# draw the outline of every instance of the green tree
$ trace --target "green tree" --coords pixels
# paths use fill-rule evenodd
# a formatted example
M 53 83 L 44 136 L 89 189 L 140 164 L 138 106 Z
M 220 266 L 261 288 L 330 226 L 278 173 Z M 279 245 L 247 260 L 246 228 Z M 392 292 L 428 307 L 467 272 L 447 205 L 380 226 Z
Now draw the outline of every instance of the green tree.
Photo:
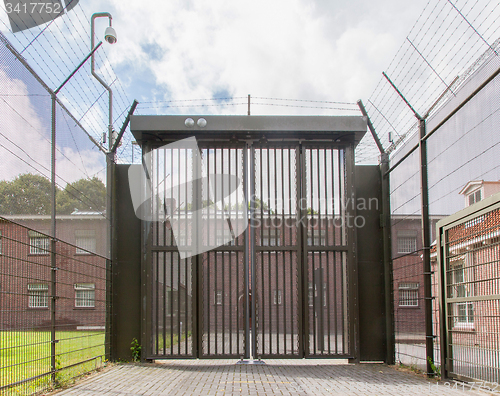
M 94 177 L 90 179 L 80 179 L 72 183 L 67 184 L 64 190 L 59 193 L 57 197 L 57 207 L 56 209 L 58 214 L 70 214 L 76 210 L 84 211 L 103 212 L 106 207 L 106 188 L 103 182 L 98 177 Z
M 254 206 L 256 211 L 260 211 L 261 207 L 263 212 L 268 212 L 271 214 L 275 214 L 275 211 L 272 209 L 270 209 L 267 203 L 262 201 L 260 198 L 256 197 L 254 200 L 255 205 Z M 250 209 L 250 201 L 248 204 Z
M 9 215 L 20 215 L 27 214 L 48 215 L 51 213 L 51 181 L 41 175 L 31 174 L 21 174 L 12 181 L 0 181 L 0 214 Z

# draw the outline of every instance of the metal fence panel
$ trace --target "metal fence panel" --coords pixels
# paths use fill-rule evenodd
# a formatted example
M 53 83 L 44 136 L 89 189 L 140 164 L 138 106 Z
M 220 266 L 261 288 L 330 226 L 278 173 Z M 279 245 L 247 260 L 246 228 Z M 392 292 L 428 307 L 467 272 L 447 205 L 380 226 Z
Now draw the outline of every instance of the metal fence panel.
M 110 266 L 108 244 L 109 223 L 105 208 L 107 199 L 105 177 L 105 158 L 85 130 L 8 41 L 0 33 L 0 85 L 3 89 L 0 103 L 1 135 L 0 154 L 2 161 L 0 168 L 0 236 L 1 240 L 0 295 L 0 389 L 8 394 L 31 393 L 40 391 L 100 366 L 109 353 L 110 343 L 106 328 L 110 313 L 108 298 L 110 290 Z
M 500 206 L 497 202 L 495 205 L 485 208 L 453 222 L 442 221 L 440 233 L 442 239 L 441 272 L 444 283 L 443 301 L 446 321 L 445 325 L 446 339 L 445 352 L 448 375 L 461 379 L 486 381 L 492 383 L 498 383 L 500 376 L 499 344 L 500 324 L 500 292 L 498 278 L 500 259 Z
M 106 313 L 109 308 L 105 293 L 109 286 L 109 271 L 106 258 L 79 247 L 55 240 L 56 271 L 51 264 L 51 237 L 47 235 L 4 219 L 0 219 L 1 248 L 0 255 L 0 271 L 2 278 L 0 297 L 1 318 L 0 323 L 0 376 L 1 380 L 0 389 L 7 394 L 32 393 L 65 381 L 102 365 L 109 342 L 105 335 Z M 56 282 L 51 277 L 56 272 Z

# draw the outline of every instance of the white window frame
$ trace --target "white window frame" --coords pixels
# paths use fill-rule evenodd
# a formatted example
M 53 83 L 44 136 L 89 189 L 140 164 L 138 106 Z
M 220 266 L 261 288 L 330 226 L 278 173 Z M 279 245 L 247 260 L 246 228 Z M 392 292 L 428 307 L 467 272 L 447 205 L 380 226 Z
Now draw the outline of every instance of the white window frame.
M 74 284 L 75 296 L 75 308 L 95 308 L 95 283 L 78 283 Z
M 482 188 L 478 188 L 467 195 L 467 198 L 468 206 L 470 206 L 476 203 L 481 201 L 483 199 L 483 195 Z
M 308 246 L 325 246 L 326 238 L 326 230 L 322 229 L 309 229 L 307 233 L 307 242 Z M 315 242 L 319 242 L 320 243 L 315 243 Z
M 419 306 L 419 289 L 420 285 L 416 282 L 403 282 L 399 284 L 399 307 L 407 307 L 414 308 Z
M 96 253 L 97 241 L 96 237 L 95 230 L 75 230 L 75 245 L 77 246 L 76 251 L 76 255 L 90 255 Z
M 182 229 L 178 231 L 174 234 L 174 235 L 176 246 L 186 246 L 188 241 L 187 238 L 187 230 L 183 229 Z
M 470 297 L 474 295 L 468 276 L 472 270 L 467 264 L 466 258 L 463 257 L 450 262 L 450 275 L 452 286 L 451 298 Z M 474 328 L 474 302 L 464 302 L 454 303 L 454 327 L 463 328 Z M 459 314 L 462 310 L 463 314 Z M 466 320 L 460 320 L 464 318 Z
M 277 228 L 265 228 L 263 229 L 262 230 L 262 246 L 280 246 L 281 244 L 281 230 Z
M 235 241 L 231 232 L 231 230 L 225 228 L 223 229 L 216 229 L 216 245 L 219 246 L 233 246 L 235 245 Z
M 30 255 L 46 255 L 50 254 L 50 238 L 45 234 L 34 231 L 28 231 L 29 241 Z
M 43 309 L 48 308 L 48 303 L 49 299 L 48 292 L 49 288 L 48 284 L 28 284 L 28 308 Z
M 309 307 L 313 307 L 314 305 L 315 292 L 313 289 L 313 282 L 309 282 L 308 291 L 308 303 Z M 323 307 L 326 307 L 328 298 L 327 293 L 327 282 L 323 282 Z
M 273 304 L 276 305 L 282 305 L 282 290 L 278 289 L 279 290 L 274 290 L 274 295 Z
M 214 295 L 214 305 L 222 305 L 223 299 L 223 294 L 222 290 L 217 290 Z

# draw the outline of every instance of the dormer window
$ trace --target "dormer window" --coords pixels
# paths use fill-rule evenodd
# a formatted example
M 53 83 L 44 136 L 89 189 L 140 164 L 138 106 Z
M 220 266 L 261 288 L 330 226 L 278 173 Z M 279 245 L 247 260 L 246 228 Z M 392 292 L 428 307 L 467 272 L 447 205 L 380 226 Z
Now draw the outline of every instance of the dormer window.
M 482 196 L 481 189 L 479 189 L 475 191 L 468 195 L 468 198 L 469 206 L 482 200 Z

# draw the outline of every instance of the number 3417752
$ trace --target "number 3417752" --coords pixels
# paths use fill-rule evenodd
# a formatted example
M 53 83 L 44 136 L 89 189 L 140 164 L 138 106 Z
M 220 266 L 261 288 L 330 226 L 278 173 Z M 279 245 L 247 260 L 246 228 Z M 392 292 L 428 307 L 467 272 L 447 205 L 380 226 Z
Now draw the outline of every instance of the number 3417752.
M 49 14 L 61 12 L 62 8 L 60 3 L 56 3 L 48 2 L 50 3 L 38 2 L 34 2 L 30 3 L 26 3 L 20 4 L 21 3 L 14 4 L 10 3 L 6 3 L 6 9 L 7 13 L 17 13 L 32 14 L 39 13 L 37 14 L 45 13 Z

